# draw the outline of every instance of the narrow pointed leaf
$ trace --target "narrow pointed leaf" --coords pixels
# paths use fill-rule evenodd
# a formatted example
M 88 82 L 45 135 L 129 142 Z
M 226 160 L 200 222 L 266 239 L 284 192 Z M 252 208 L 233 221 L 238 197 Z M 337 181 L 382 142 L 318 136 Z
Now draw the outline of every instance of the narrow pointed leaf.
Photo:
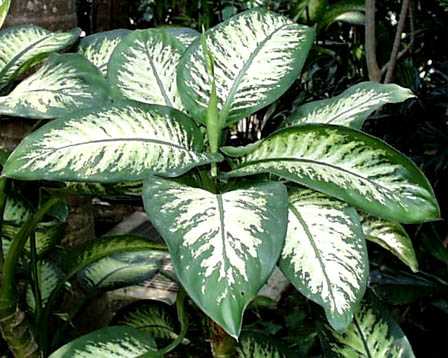
M 389 251 L 397 257 L 404 263 L 414 272 L 418 272 L 418 264 L 416 255 L 411 240 L 406 231 L 399 223 L 395 223 L 371 216 L 363 215 L 362 218 L 362 227 L 367 239 L 368 240 L 376 243 Z
M 12 0 L 0 0 L 0 28 L 2 27 L 5 19 L 8 13 L 11 1 Z
M 408 340 L 400 328 L 389 316 L 383 307 L 369 294 L 368 297 L 361 306 L 360 310 L 356 313 L 352 325 L 343 333 L 331 331 L 330 336 L 330 345 L 331 356 L 351 358 L 354 357 L 379 358 L 414 358 L 414 354 Z
M 108 76 L 110 80 L 120 91 L 124 96 L 137 101 L 152 104 L 158 104 L 183 110 L 182 102 L 178 93 L 176 81 L 177 77 L 177 68 L 181 55 L 185 50 L 185 46 L 173 36 L 166 31 L 160 29 L 136 30 L 123 39 L 116 48 L 111 58 L 108 71 Z
M 387 103 L 398 103 L 414 97 L 413 93 L 409 90 L 394 84 L 381 84 L 374 82 L 364 82 L 351 87 L 339 95 L 335 97 L 328 99 L 311 102 L 301 106 L 287 119 L 285 124 L 288 126 L 294 126 L 309 123 L 321 123 L 332 124 L 357 128 L 361 128 L 367 117 Z
M 125 29 L 118 29 L 110 31 L 97 33 L 86 37 L 81 40 L 79 48 L 79 53 L 82 55 L 99 69 L 104 76 L 107 76 L 108 65 L 113 52 L 122 39 L 132 31 Z
M 14 79 L 29 67 L 44 59 L 48 55 L 53 52 L 59 51 L 73 44 L 78 39 L 81 29 L 75 29 L 70 32 L 60 33 L 53 33 L 37 26 L 31 25 L 26 25 L 8 28 L 0 33 L 0 89 L 6 86 L 8 82 Z
M 66 54 L 62 55 L 52 54 L 48 60 L 37 72 L 20 83 L 8 96 L 0 97 L 0 114 L 26 118 L 49 119 L 67 115 L 83 109 L 98 107 L 110 100 L 110 86 L 95 67 L 80 55 L 74 54 Z
M 197 166 L 209 163 L 213 160 L 208 154 L 202 153 L 203 141 L 201 132 L 192 120 L 181 113 L 166 107 L 133 103 L 123 102 L 91 112 L 82 113 L 51 122 L 30 135 L 18 146 L 4 166 L 4 175 L 25 180 L 43 179 L 47 180 L 70 181 L 121 182 L 144 179 L 150 173 L 167 176 L 178 176 Z
M 80 337 L 66 344 L 50 355 L 49 358 L 134 358 L 145 357 L 149 358 L 156 357 L 162 357 L 155 352 L 156 344 L 154 340 L 151 336 L 132 327 L 126 326 L 113 326 L 106 327 L 88 334 Z
M 225 329 L 232 337 L 238 337 L 241 329 L 242 317 L 244 310 L 270 276 L 280 255 L 286 231 L 287 219 L 287 195 L 285 187 L 279 183 L 269 183 L 221 194 L 213 194 L 207 191 L 181 185 L 169 180 L 150 178 L 145 182 L 143 198 L 146 210 L 150 219 L 166 242 L 170 251 L 177 276 L 189 295 L 203 311 Z
M 213 28 L 205 33 L 207 46 L 215 62 L 215 72 L 216 88 L 219 99 L 218 107 L 223 125 L 234 123 L 273 102 L 283 94 L 298 77 L 314 38 L 314 31 L 310 28 L 296 24 L 285 17 L 259 9 L 255 9 L 239 14 Z M 179 87 L 184 105 L 191 114 L 205 123 L 207 109 L 210 99 L 212 82 L 207 70 L 207 62 L 204 56 L 203 47 L 198 39 L 189 48 L 182 58 L 179 69 Z
M 294 127 L 281 130 L 250 148 L 234 149 L 225 152 L 234 156 L 243 155 L 237 162 L 234 170 L 227 175 L 233 177 L 264 173 L 271 173 L 340 199 L 373 215 L 405 223 L 413 223 L 437 219 L 439 215 L 439 209 L 431 187 L 428 181 L 416 165 L 400 153 L 380 140 L 355 130 L 339 126 L 310 124 L 302 126 Z
M 297 289 L 308 298 L 322 306 L 331 325 L 338 330 L 345 329 L 351 322 L 355 311 L 364 294 L 368 277 L 368 261 L 366 245 L 357 211 L 344 203 L 320 193 L 309 190 L 296 190 L 289 194 L 289 219 L 287 235 L 279 264 L 280 269 Z

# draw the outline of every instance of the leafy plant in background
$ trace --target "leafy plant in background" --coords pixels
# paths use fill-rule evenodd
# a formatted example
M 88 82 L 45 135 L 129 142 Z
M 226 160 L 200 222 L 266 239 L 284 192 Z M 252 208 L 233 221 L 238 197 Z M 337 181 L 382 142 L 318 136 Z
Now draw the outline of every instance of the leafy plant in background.
M 323 307 L 328 321 L 320 324 L 321 335 L 329 350 L 341 355 L 354 354 L 377 356 L 389 351 L 395 356 L 412 356 L 412 349 L 401 331 L 371 295 L 363 301 L 369 269 L 365 240 L 370 240 L 388 249 L 413 270 L 418 267 L 411 241 L 399 223 L 416 223 L 438 219 L 439 210 L 430 185 L 422 173 L 411 161 L 383 142 L 360 131 L 365 119 L 384 104 L 401 102 L 413 96 L 410 91 L 395 85 L 382 85 L 369 82 L 358 84 L 337 97 L 300 106 L 272 135 L 245 147 L 224 146 L 229 129 L 242 119 L 277 100 L 298 78 L 314 39 L 314 31 L 273 13 L 257 9 L 239 14 L 200 35 L 188 29 L 156 29 L 102 33 L 82 41 L 80 51 L 93 65 L 80 55 L 54 55 L 35 73 L 0 100 L 0 112 L 17 116 L 48 119 L 56 118 L 27 137 L 9 157 L 3 168 L 3 176 L 18 180 L 76 181 L 109 184 L 144 180 L 142 196 L 148 216 L 167 244 L 179 281 L 192 300 L 214 323 L 209 323 L 226 344 L 213 344 L 215 356 L 232 355 L 236 344 L 225 335 L 239 338 L 244 311 L 277 266 L 304 296 Z M 76 349 L 97 355 L 110 348 L 117 356 L 137 356 L 147 352 L 157 353 L 153 340 L 136 329 L 108 327 L 69 343 L 53 353 L 52 357 L 65 356 Z M 158 249 L 145 240 L 127 237 L 101 240 L 61 257 L 63 276 L 47 298 L 52 303 L 64 282 L 89 264 L 118 252 Z M 29 235 L 57 199 L 52 198 L 32 217 L 13 241 L 16 251 L 9 250 L 4 268 L 10 283 L 2 288 L 2 316 L 16 311 L 17 301 L 12 285 L 15 265 Z M 177 306 L 183 332 L 162 352 L 166 353 L 182 342 L 186 327 L 183 309 L 183 296 L 180 292 Z M 238 348 L 241 356 L 267 350 L 256 343 L 247 342 Z M 39 322 L 45 325 L 49 305 Z M 128 352 L 118 350 L 124 339 Z

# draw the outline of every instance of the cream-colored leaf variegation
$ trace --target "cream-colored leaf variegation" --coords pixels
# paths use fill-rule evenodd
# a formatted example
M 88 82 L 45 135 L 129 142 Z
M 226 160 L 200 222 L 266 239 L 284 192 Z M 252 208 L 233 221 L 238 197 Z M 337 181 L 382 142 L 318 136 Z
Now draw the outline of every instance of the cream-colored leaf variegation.
M 314 38 L 314 32 L 311 28 L 295 24 L 287 18 L 261 9 L 257 9 L 244 12 L 218 25 L 205 33 L 206 43 L 209 53 L 213 59 L 216 88 L 218 99 L 218 107 L 223 125 L 234 123 L 273 102 L 283 94 L 298 77 Z M 204 47 L 198 38 L 189 48 L 182 58 L 179 70 L 179 88 L 185 106 L 193 116 L 205 122 L 206 111 L 210 100 L 212 80 L 207 69 L 204 53 Z
M 339 126 L 318 124 L 309 124 L 301 126 L 292 127 L 281 130 L 267 138 L 248 148 L 234 148 L 222 150 L 233 156 L 243 156 L 234 163 L 235 169 L 227 175 L 233 177 L 265 173 L 271 173 L 340 199 L 369 213 L 383 218 L 406 223 L 412 223 L 437 219 L 439 215 L 439 209 L 431 187 L 428 181 L 414 163 L 394 149 L 378 139 L 349 128 Z
M 183 106 L 177 88 L 177 67 L 182 54 L 185 50 L 185 46 L 170 33 L 161 29 L 136 30 L 123 39 L 116 48 L 109 62 L 108 75 L 110 80 L 120 91 L 124 96 L 137 101 L 152 104 L 158 104 L 182 110 Z
M 0 0 L 0 28 L 1 28 L 7 15 L 10 6 L 11 0 Z
M 107 75 L 108 65 L 113 52 L 122 39 L 132 31 L 125 29 L 118 29 L 116 30 L 97 33 L 86 37 L 81 40 L 79 48 L 79 53 L 82 55 L 98 68 L 105 77 Z
M 339 125 L 360 128 L 369 115 L 380 108 L 384 105 L 390 103 L 400 103 L 410 98 L 415 97 L 410 90 L 394 84 L 381 84 L 374 82 L 364 82 L 351 87 L 338 96 L 328 99 L 308 103 L 301 106 L 287 119 L 285 125 L 292 126 L 310 123 L 322 123 Z
M 167 243 L 178 278 L 190 296 L 206 314 L 223 327 L 231 335 L 236 337 L 240 334 L 243 311 L 270 276 L 280 255 L 286 231 L 287 219 L 287 197 L 286 188 L 280 183 L 266 183 L 217 195 L 204 190 L 183 185 L 166 179 L 150 178 L 145 182 L 143 196 L 146 211 L 151 221 Z
M 376 243 L 392 253 L 404 263 L 414 272 L 418 272 L 418 263 L 411 239 L 410 238 L 403 226 L 398 223 L 388 221 L 375 217 L 367 215 L 362 215 L 361 217 L 362 227 L 367 239 L 368 240 Z
M 174 37 L 185 46 L 185 48 L 189 47 L 200 35 L 196 30 L 190 28 L 178 27 L 166 27 L 162 29 L 167 32 Z
M 7 176 L 27 180 L 39 179 L 65 181 L 121 182 L 144 179 L 149 173 L 165 176 L 178 176 L 196 166 L 206 164 L 216 159 L 202 152 L 203 140 L 201 132 L 192 120 L 174 109 L 161 106 L 122 102 L 90 112 L 82 113 L 51 122 L 37 130 L 25 139 L 10 156 L 4 167 L 3 174 Z
M 8 96 L 0 97 L 0 113 L 17 117 L 44 119 L 52 119 L 85 109 L 101 106 L 110 99 L 110 86 L 95 67 L 79 54 L 67 54 L 61 55 L 53 54 L 41 68 L 35 73 L 20 83 Z
M 306 189 L 294 189 L 289 194 L 289 218 L 287 235 L 279 264 L 280 269 L 297 289 L 308 298 L 323 306 L 330 324 L 337 330 L 345 329 L 351 322 L 355 311 L 365 291 L 368 275 L 368 260 L 365 240 L 358 215 L 355 209 L 340 201 L 314 191 Z
M 70 32 L 58 33 L 53 33 L 37 26 L 31 25 L 25 25 L 23 26 L 12 27 L 0 32 L 0 89 L 6 86 L 13 79 L 30 66 L 36 64 L 36 61 L 41 61 L 50 53 L 64 49 L 74 43 L 78 39 L 81 29 L 75 29 Z

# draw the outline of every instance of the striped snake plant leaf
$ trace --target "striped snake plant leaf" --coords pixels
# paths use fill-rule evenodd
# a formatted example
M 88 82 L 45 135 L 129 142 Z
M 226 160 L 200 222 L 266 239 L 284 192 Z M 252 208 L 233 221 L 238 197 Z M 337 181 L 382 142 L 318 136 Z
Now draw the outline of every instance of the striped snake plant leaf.
M 179 40 L 168 32 L 161 29 L 135 30 L 123 39 L 116 48 L 110 60 L 108 71 L 108 77 L 111 83 L 116 86 L 122 95 L 136 101 L 152 104 L 158 104 L 183 110 L 182 102 L 178 92 L 176 81 L 177 77 L 177 67 L 182 54 L 186 48 Z
M 166 179 L 150 178 L 144 184 L 143 198 L 146 211 L 151 221 L 166 242 L 169 249 L 177 276 L 187 292 L 197 305 L 233 337 L 238 337 L 241 329 L 242 317 L 244 310 L 270 276 L 280 255 L 283 246 L 287 223 L 287 189 L 280 183 L 267 183 L 220 194 L 214 194 L 204 190 L 186 186 Z
M 289 193 L 289 219 L 286 240 L 279 263 L 279 267 L 292 284 L 305 296 L 323 307 L 328 320 L 333 328 L 337 330 L 344 330 L 351 322 L 365 291 L 368 277 L 368 258 L 365 240 L 358 213 L 345 203 L 314 191 L 306 189 L 295 189 Z
M 353 127 L 359 129 L 370 114 L 389 103 L 400 103 L 410 98 L 415 97 L 411 91 L 394 84 L 381 84 L 374 82 L 364 82 L 351 87 L 336 97 L 312 102 L 300 106 L 286 121 L 285 126 L 295 126 L 308 123 L 322 123 Z
M 86 37 L 81 40 L 80 43 L 78 52 L 98 68 L 104 76 L 106 76 L 109 62 L 113 52 L 118 44 L 121 42 L 124 37 L 128 35 L 132 31 L 125 29 L 118 29 L 115 30 L 97 33 Z
M 216 89 L 219 98 L 218 105 L 222 126 L 229 125 L 251 114 L 275 101 L 287 90 L 298 77 L 314 39 L 314 30 L 308 27 L 295 24 L 287 18 L 259 8 L 241 13 L 218 25 L 205 33 L 207 47 L 214 61 Z M 212 80 L 207 70 L 207 62 L 200 39 L 197 39 L 184 54 L 179 65 L 178 84 L 184 105 L 194 118 L 205 122 L 208 105 L 210 101 Z
M 220 158 L 202 152 L 203 140 L 201 132 L 192 120 L 176 110 L 166 107 L 128 102 L 121 102 L 90 112 L 83 112 L 50 122 L 24 139 L 9 158 L 3 169 L 3 174 L 9 177 L 26 180 L 87 181 L 111 183 L 139 180 L 145 178 L 149 173 L 165 176 L 178 176 L 197 166 L 209 163 Z
M 8 13 L 11 1 L 9 0 L 0 0 L 0 28 L 2 27 L 5 19 Z
M 29 67 L 38 63 L 51 53 L 59 51 L 73 44 L 78 38 L 81 30 L 77 28 L 69 32 L 53 33 L 37 26 L 31 25 L 25 25 L 23 26 L 11 27 L 0 32 L 0 89 L 4 88 L 7 84 L 29 68 Z
M 200 33 L 194 29 L 182 27 L 163 27 L 162 29 L 166 32 L 173 36 L 187 48 L 200 36 Z
M 423 174 L 413 162 L 385 143 L 373 137 L 353 129 L 334 125 L 308 124 L 303 126 L 291 127 L 278 131 L 269 137 L 247 148 L 223 148 L 226 154 L 234 156 L 243 156 L 236 161 L 234 170 L 227 174 L 228 177 L 237 177 L 265 173 L 270 173 L 340 199 L 373 215 L 399 222 L 412 223 L 433 220 L 439 218 L 439 208 L 430 184 Z
M 339 357 L 350 358 L 355 357 L 378 358 L 415 358 L 410 343 L 401 329 L 391 318 L 384 308 L 372 294 L 368 294 L 359 310 L 355 315 L 353 322 L 345 332 L 338 332 L 330 329 L 328 344 L 331 357 Z
M 87 109 L 97 107 L 108 102 L 111 96 L 110 86 L 95 67 L 79 54 L 52 54 L 44 65 L 35 73 L 23 81 L 8 95 L 0 98 L 0 114 L 26 118 L 51 119 L 77 112 L 81 109 Z
M 368 215 L 361 215 L 362 228 L 366 236 L 366 239 L 379 245 L 389 251 L 398 258 L 414 272 L 418 272 L 418 264 L 416 254 L 411 240 L 403 226 L 398 223 L 388 221 Z
M 156 344 L 153 337 L 132 327 L 126 326 L 113 326 L 103 328 L 78 338 L 66 344 L 51 354 L 48 358 L 141 358 L 143 357 L 148 358 L 162 357 L 156 351 Z

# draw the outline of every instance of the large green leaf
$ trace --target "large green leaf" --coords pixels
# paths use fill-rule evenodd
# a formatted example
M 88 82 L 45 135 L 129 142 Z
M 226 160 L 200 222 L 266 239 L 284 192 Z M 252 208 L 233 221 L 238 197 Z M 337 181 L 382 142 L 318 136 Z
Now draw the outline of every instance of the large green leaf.
M 285 124 L 289 126 L 299 125 L 309 123 L 324 123 L 361 128 L 368 116 L 380 108 L 385 104 L 402 102 L 415 96 L 411 91 L 394 84 L 381 84 L 374 82 L 364 82 L 351 87 L 339 95 L 335 97 L 328 99 L 311 102 L 301 106 L 287 119 Z
M 27 137 L 16 149 L 5 164 L 3 174 L 9 177 L 26 180 L 42 179 L 46 180 L 75 181 L 119 182 L 143 179 L 150 173 L 167 176 L 178 176 L 199 165 L 210 163 L 213 159 L 207 154 L 202 152 L 203 144 L 202 134 L 193 121 L 178 111 L 162 106 L 124 102 L 112 105 L 90 112 L 83 112 L 60 120 L 52 121 Z
M 371 216 L 363 215 L 362 218 L 362 224 L 363 230 L 368 240 L 376 243 L 389 251 L 397 257 L 410 268 L 413 272 L 418 272 L 418 264 L 415 252 L 411 240 L 406 231 L 399 223 L 395 223 Z
M 81 40 L 79 48 L 79 52 L 100 70 L 103 75 L 107 76 L 108 65 L 113 52 L 118 44 L 121 42 L 124 37 L 128 35 L 131 31 L 126 29 L 118 29 L 110 31 L 97 33 L 86 37 Z
M 365 0 L 341 0 L 331 5 L 324 14 L 318 25 L 319 28 L 322 29 L 326 28 L 336 21 L 343 21 L 354 24 L 360 24 L 359 17 L 359 13 L 363 17 L 365 9 Z M 357 14 L 357 16 L 353 15 Z
M 360 309 L 356 314 L 352 324 L 344 333 L 331 331 L 330 336 L 330 349 L 332 357 L 342 357 L 351 358 L 355 357 L 376 358 L 413 358 L 414 356 L 412 349 L 406 337 L 400 328 L 388 315 L 383 307 L 371 296 L 364 301 Z
M 343 200 L 372 214 L 384 218 L 407 223 L 412 223 L 437 219 L 439 215 L 439 209 L 431 187 L 428 181 L 418 168 L 412 162 L 397 151 L 380 140 L 352 129 L 330 125 L 310 124 L 281 130 L 254 145 L 243 148 L 223 148 L 226 153 L 233 156 L 242 156 L 235 165 L 235 169 L 228 174 L 231 177 L 236 177 L 262 173 L 271 173 Z
M 9 0 L 0 0 L 0 28 L 1 28 L 8 13 L 11 1 Z
M 154 340 L 151 336 L 132 327 L 124 326 L 113 326 L 100 329 L 76 339 L 63 346 L 51 354 L 49 358 L 124 358 L 161 357 L 155 351 L 156 348 Z
M 167 31 L 159 29 L 136 30 L 122 40 L 112 55 L 109 66 L 108 75 L 109 79 L 121 92 L 125 96 L 131 99 L 146 103 L 163 105 L 182 110 L 183 106 L 178 91 L 176 82 L 177 76 L 177 67 L 182 54 L 185 50 L 185 46 Z
M 53 54 L 43 66 L 34 74 L 20 83 L 8 96 L 0 97 L 0 114 L 27 118 L 48 119 L 64 116 L 82 109 L 87 109 L 100 106 L 108 101 L 110 97 L 110 86 L 95 67 L 80 55 L 76 54 L 67 54 L 61 55 Z
M 29 67 L 44 59 L 50 53 L 64 49 L 74 43 L 78 39 L 81 29 L 75 29 L 70 32 L 62 33 L 53 33 L 34 25 L 26 25 L 22 26 L 12 27 L 0 32 L 0 89 L 6 86 L 12 80 Z
M 222 125 L 234 123 L 273 102 L 283 94 L 298 77 L 314 38 L 314 29 L 295 24 L 285 17 L 259 9 L 255 9 L 239 14 L 213 28 L 205 33 L 207 47 L 214 61 L 214 70 L 217 94 L 219 98 L 218 105 Z M 198 38 L 189 48 L 182 58 L 179 67 L 178 83 L 183 102 L 188 111 L 196 118 L 204 122 L 211 94 L 211 80 L 200 40 Z
M 143 198 L 146 210 L 150 219 L 166 242 L 170 251 L 177 276 L 190 296 L 204 312 L 219 324 L 233 337 L 238 337 L 241 329 L 243 311 L 270 276 L 281 253 L 287 226 L 287 195 L 285 187 L 279 183 L 268 183 L 220 194 L 214 194 L 204 190 L 185 186 L 165 179 L 151 178 L 145 182 Z
M 162 29 L 167 32 L 174 37 L 185 46 L 185 48 L 189 47 L 200 35 L 196 30 L 190 28 L 178 27 L 173 27 L 169 26 L 171 27 L 163 27 Z
M 284 274 L 302 294 L 324 307 L 329 322 L 336 330 L 344 330 L 351 322 L 355 311 L 365 291 L 368 277 L 368 260 L 365 240 L 357 211 L 346 204 L 323 194 L 306 189 L 304 190 L 296 189 L 289 194 L 289 221 L 286 239 L 279 265 Z

